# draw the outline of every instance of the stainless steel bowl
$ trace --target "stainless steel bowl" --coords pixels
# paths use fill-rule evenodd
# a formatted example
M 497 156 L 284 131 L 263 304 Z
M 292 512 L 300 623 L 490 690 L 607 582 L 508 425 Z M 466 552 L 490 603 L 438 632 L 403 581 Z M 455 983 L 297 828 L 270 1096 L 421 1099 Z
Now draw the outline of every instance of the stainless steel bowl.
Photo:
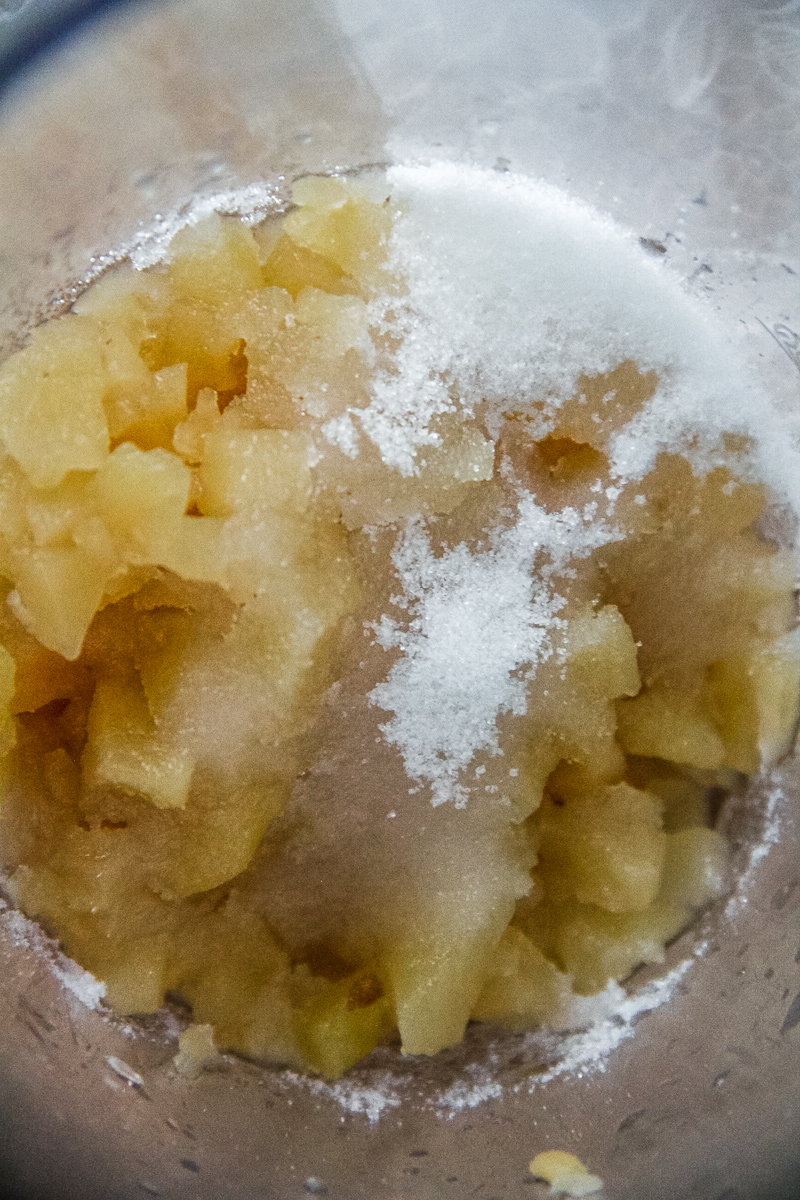
M 692 291 L 703 293 L 733 327 L 791 427 L 800 413 L 800 204 L 800 4 L 760 0 L 360 0 L 166 0 L 101 6 L 86 19 L 85 6 L 30 2 L 15 14 L 0 14 L 9 75 L 0 101 L 0 347 L 9 351 L 41 317 L 58 310 L 108 253 L 130 245 L 187 202 L 263 182 L 278 201 L 299 174 L 414 158 L 463 160 L 546 178 L 599 207 L 667 255 Z M 800 860 L 796 835 L 800 778 L 794 761 L 759 783 L 726 816 L 738 857 L 736 890 L 670 947 L 665 965 L 636 974 L 627 1011 L 589 1035 L 505 1035 L 475 1026 L 460 1049 L 419 1061 L 382 1049 L 335 1086 L 227 1058 L 194 1081 L 172 1068 L 181 1013 L 167 1010 L 145 1023 L 126 1023 L 95 1006 L 89 981 L 8 905 L 0 915 L 0 1191 L 27 1200 L 137 1200 L 141 1197 L 263 1200 L 326 1194 L 342 1200 L 534 1200 L 547 1190 L 528 1173 L 528 1161 L 543 1148 L 569 1149 L 604 1179 L 608 1200 L 789 1200 L 800 1195 Z M 70 31 L 46 49 L 50 19 L 67 15 Z

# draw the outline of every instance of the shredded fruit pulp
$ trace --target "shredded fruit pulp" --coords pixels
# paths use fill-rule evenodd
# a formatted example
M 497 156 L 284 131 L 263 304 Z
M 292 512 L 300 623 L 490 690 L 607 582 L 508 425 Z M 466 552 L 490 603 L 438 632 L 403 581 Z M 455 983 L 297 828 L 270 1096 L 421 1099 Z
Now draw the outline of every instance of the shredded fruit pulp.
M 145 272 L 122 264 L 88 289 L 70 314 L 46 324 L 0 370 L 0 567 L 8 597 L 0 617 L 4 771 L 2 854 L 15 900 L 105 985 L 107 1002 L 120 1013 L 152 1013 L 171 995 L 190 1003 L 205 1056 L 218 1047 L 336 1077 L 373 1048 L 399 1036 L 404 1053 L 433 1053 L 460 1040 L 469 1018 L 517 1028 L 569 1025 L 573 1003 L 663 956 L 665 943 L 726 886 L 727 844 L 711 823 L 720 798 L 790 750 L 798 717 L 800 641 L 794 627 L 795 554 L 763 532 L 782 483 L 778 433 L 754 434 L 752 398 L 739 393 L 727 354 L 681 292 L 600 219 L 545 189 L 460 168 L 399 169 L 374 179 L 307 178 L 296 185 L 292 210 L 254 227 L 220 214 L 187 226 L 172 239 L 167 262 Z

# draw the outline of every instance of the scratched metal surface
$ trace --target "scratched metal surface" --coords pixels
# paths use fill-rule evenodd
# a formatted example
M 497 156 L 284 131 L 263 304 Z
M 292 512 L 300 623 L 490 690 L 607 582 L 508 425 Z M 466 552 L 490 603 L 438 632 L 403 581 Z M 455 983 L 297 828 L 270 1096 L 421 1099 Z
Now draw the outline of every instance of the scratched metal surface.
M 563 185 L 636 231 L 730 322 L 791 423 L 800 420 L 800 162 L 800 5 L 712 0 L 392 0 L 164 0 L 119 9 L 10 84 L 0 102 L 0 341 L 7 349 L 82 278 L 93 261 L 187 199 L 266 179 L 280 196 L 293 175 L 415 156 L 466 159 L 499 169 L 518 169 Z M 527 1173 L 528 1159 L 547 1146 L 575 1151 L 603 1179 L 608 1200 L 794 1200 L 800 1175 L 800 862 L 797 839 L 799 779 L 794 763 L 730 817 L 743 876 L 735 902 L 722 904 L 672 947 L 664 971 L 680 975 L 668 1005 L 642 1009 L 601 1070 L 562 1071 L 565 1043 L 472 1032 L 465 1049 L 430 1060 L 405 1060 L 381 1050 L 337 1091 L 233 1060 L 191 1082 L 171 1069 L 178 1026 L 174 1013 L 134 1027 L 87 1008 L 75 994 L 87 985 L 8 907 L 0 916 L 0 1193 L 30 1200 L 137 1200 L 141 1197 L 276 1200 L 322 1194 L 341 1200 L 536 1200 L 547 1191 Z M 767 851 L 747 874 L 747 855 L 767 832 Z M 659 974 L 652 971 L 635 981 L 640 999 Z

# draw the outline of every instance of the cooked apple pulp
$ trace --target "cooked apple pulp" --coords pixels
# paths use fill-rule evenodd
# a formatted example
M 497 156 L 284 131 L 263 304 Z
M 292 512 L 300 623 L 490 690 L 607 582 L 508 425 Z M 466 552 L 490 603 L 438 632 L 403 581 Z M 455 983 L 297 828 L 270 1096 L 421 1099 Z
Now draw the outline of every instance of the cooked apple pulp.
M 585 319 L 603 285 L 577 282 L 571 265 L 595 237 L 641 286 L 640 307 L 662 299 L 679 326 L 686 302 L 592 215 L 513 193 L 513 184 L 449 168 L 441 176 L 301 180 L 290 211 L 252 228 L 235 216 L 208 216 L 175 234 L 166 262 L 144 272 L 122 264 L 88 289 L 70 314 L 46 324 L 0 370 L 0 565 L 7 595 L 0 622 L 5 778 L 1 852 L 15 900 L 106 986 L 107 1002 L 120 1013 L 148 1013 L 179 994 L 222 1048 L 334 1077 L 398 1034 L 405 1053 L 432 1053 L 459 1040 L 470 1017 L 516 1028 L 569 1024 L 576 1000 L 663 956 L 665 943 L 726 884 L 727 845 L 710 826 L 710 801 L 790 750 L 798 714 L 800 642 L 794 628 L 795 555 L 764 534 L 778 486 L 763 470 L 738 408 L 727 426 L 713 401 L 662 435 L 659 413 L 694 386 L 690 358 L 648 345 L 619 299 L 616 338 L 588 337 Z M 504 205 L 524 202 L 541 232 L 541 273 L 529 281 L 532 328 L 561 283 L 575 312 L 540 319 L 541 343 L 513 332 L 516 268 L 470 233 L 465 181 L 487 195 L 503 246 Z M 507 301 L 508 344 L 504 356 L 476 298 L 488 280 Z M 557 223 L 562 257 L 549 250 Z

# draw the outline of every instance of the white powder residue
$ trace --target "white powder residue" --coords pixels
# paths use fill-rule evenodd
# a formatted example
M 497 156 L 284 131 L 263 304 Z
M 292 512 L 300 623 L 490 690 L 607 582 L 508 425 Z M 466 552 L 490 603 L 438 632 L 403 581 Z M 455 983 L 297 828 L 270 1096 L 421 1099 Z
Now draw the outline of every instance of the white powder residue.
M 44 935 L 37 925 L 23 916 L 20 912 L 14 909 L 4 909 L 2 920 L 11 937 L 13 945 L 21 949 L 41 948 L 45 942 Z
M 748 892 L 753 882 L 758 866 L 780 840 L 783 822 L 780 808 L 785 799 L 785 793 L 778 773 L 774 773 L 769 776 L 772 786 L 767 794 L 763 817 L 763 827 L 760 839 L 749 850 L 747 866 L 738 879 L 735 891 L 727 903 L 725 909 L 725 917 L 732 922 L 748 902 Z
M 46 959 L 53 975 L 84 1007 L 95 1010 L 101 1008 L 101 1001 L 105 995 L 106 986 L 59 950 L 58 943 L 47 937 L 38 925 L 15 909 L 7 907 L 2 910 L 0 918 L 11 937 L 13 944 L 20 949 L 36 951 Z
M 370 701 L 395 715 L 382 728 L 388 741 L 401 749 L 408 777 L 431 785 L 433 806 L 450 801 L 463 808 L 469 792 L 459 777 L 477 752 L 499 753 L 497 719 L 501 714 L 526 715 L 527 685 L 539 663 L 551 652 L 549 633 L 559 624 L 557 614 L 564 602 L 549 587 L 550 576 L 571 559 L 583 556 L 617 536 L 601 521 L 590 522 L 572 508 L 548 514 L 528 495 L 520 496 L 517 524 L 495 534 L 490 549 L 473 554 L 462 544 L 436 558 L 420 526 L 411 522 L 393 557 L 401 578 L 411 619 L 406 629 L 385 618 L 376 630 L 377 641 L 386 648 L 399 647 L 404 653 L 384 682 L 371 691 Z
M 322 433 L 331 444 L 337 447 L 349 458 L 355 458 L 358 453 L 358 431 L 349 413 L 345 413 L 342 417 L 332 419 L 322 426 Z
M 289 1084 L 303 1087 L 316 1096 L 320 1096 L 333 1101 L 344 1111 L 351 1114 L 364 1114 L 370 1125 L 374 1125 L 386 1111 L 400 1106 L 402 1098 L 399 1090 L 407 1080 L 396 1078 L 388 1074 L 381 1080 L 370 1086 L 344 1080 L 333 1084 L 317 1079 L 313 1079 L 287 1070 L 280 1077 Z
M 136 269 L 151 267 L 168 259 L 170 242 L 178 231 L 187 226 L 192 226 L 214 213 L 235 213 L 247 224 L 253 225 L 261 221 L 269 214 L 278 211 L 282 201 L 275 188 L 266 183 L 256 183 L 235 190 L 217 192 L 211 195 L 194 199 L 190 205 L 177 208 L 167 214 L 159 215 L 127 246 L 121 248 Z M 118 255 L 101 265 L 107 265 L 119 259 Z
M 100 1002 L 106 995 L 106 985 L 84 970 L 71 960 L 60 954 L 58 958 L 51 966 L 52 973 L 60 983 L 78 999 L 87 1009 L 100 1009 Z
M 551 1022 L 555 1028 L 582 1030 L 613 1017 L 621 1005 L 628 999 L 628 994 L 620 984 L 610 979 L 602 991 L 588 996 L 572 994 L 563 1003 L 557 1019 Z
M 607 1069 L 609 1056 L 624 1041 L 634 1034 L 636 1017 L 653 1010 L 670 1000 L 679 984 L 693 964 L 694 959 L 686 959 L 663 977 L 652 982 L 632 995 L 616 995 L 616 1001 L 608 1014 L 592 1023 L 588 1029 L 568 1037 L 561 1043 L 559 1061 L 549 1069 L 531 1080 L 529 1086 L 530 1091 L 563 1074 L 574 1074 L 579 1078 Z M 535 1045 L 542 1035 L 533 1033 L 526 1040 L 528 1045 Z M 610 989 L 622 993 L 618 985 L 611 985 L 606 990 L 610 997 Z M 591 997 L 595 1002 L 600 997 Z
M 502 1099 L 503 1089 L 499 1082 L 490 1080 L 478 1083 L 457 1082 L 446 1092 L 431 1103 L 439 1116 L 445 1116 L 451 1120 L 457 1113 L 474 1108 L 487 1101 Z
M 591 997 L 575 997 L 570 1014 L 571 1024 L 584 1025 L 590 1021 L 589 1027 L 571 1036 L 556 1038 L 546 1031 L 529 1034 L 524 1044 L 533 1051 L 556 1044 L 560 1058 L 556 1064 L 530 1081 L 529 1091 L 561 1075 L 573 1074 L 578 1078 L 607 1069 L 609 1058 L 621 1043 L 633 1035 L 637 1018 L 669 1001 L 695 959 L 686 959 L 666 975 L 630 995 L 617 983 L 612 982 L 600 993 Z M 314 1095 L 333 1101 L 347 1114 L 363 1114 L 372 1126 L 387 1113 L 411 1099 L 413 1080 L 410 1076 L 396 1076 L 388 1072 L 368 1082 L 342 1080 L 333 1084 L 285 1070 L 280 1077 L 287 1085 L 302 1088 Z M 473 1109 L 486 1102 L 501 1100 L 505 1090 L 497 1077 L 494 1056 L 490 1055 L 490 1063 L 475 1063 L 466 1068 L 465 1077 L 455 1082 L 445 1091 L 426 1100 L 425 1107 L 434 1110 L 438 1116 L 449 1120 L 459 1113 Z M 518 1091 L 525 1085 L 517 1083 L 512 1090 Z

